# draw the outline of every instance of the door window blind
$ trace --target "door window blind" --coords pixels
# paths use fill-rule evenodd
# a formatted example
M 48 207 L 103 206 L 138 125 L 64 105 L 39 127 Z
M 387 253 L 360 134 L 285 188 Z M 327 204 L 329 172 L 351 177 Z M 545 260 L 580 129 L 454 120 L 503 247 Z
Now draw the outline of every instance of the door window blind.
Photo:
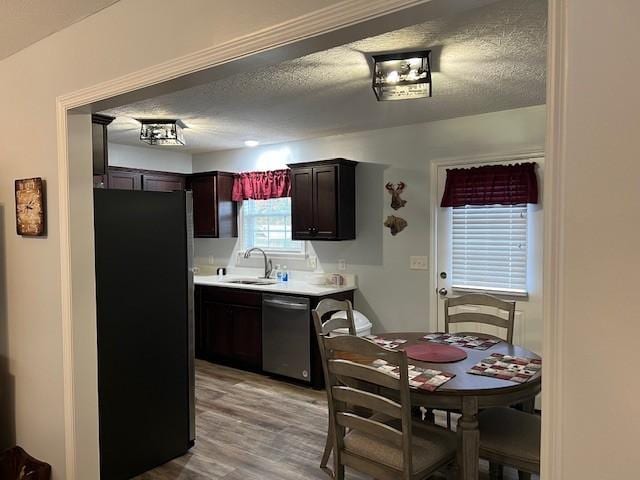
M 500 205 L 466 206 L 452 208 L 452 288 L 526 294 L 527 262 L 527 205 Z

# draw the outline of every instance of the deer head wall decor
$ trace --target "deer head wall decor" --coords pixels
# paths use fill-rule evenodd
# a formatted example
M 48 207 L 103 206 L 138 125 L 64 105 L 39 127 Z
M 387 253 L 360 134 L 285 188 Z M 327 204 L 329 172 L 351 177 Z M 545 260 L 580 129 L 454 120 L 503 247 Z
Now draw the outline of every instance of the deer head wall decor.
M 390 229 L 391 236 L 395 236 L 405 228 L 408 226 L 408 222 L 403 218 L 392 215 L 387 217 L 385 223 L 384 221 L 384 226 Z
M 395 210 L 398 210 L 406 205 L 407 201 L 402 199 L 400 195 L 405 188 L 405 182 L 400 182 L 396 185 L 390 182 L 388 182 L 385 187 L 392 197 L 391 207 Z

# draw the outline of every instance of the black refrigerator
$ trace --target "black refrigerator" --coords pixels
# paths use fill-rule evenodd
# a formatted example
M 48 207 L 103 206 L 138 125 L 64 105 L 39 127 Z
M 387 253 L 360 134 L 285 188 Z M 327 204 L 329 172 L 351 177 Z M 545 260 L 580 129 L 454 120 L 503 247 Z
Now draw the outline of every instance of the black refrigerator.
M 99 426 L 101 480 L 128 479 L 186 453 L 195 441 L 194 371 L 193 242 L 191 196 L 189 192 L 156 192 L 95 189 L 94 195 L 95 257 L 97 308 Z

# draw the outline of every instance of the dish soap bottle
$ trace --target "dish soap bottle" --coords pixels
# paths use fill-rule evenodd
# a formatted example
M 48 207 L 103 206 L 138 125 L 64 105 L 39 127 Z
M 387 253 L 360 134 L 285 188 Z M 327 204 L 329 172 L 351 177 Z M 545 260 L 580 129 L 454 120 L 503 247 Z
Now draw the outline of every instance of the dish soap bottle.
M 283 265 L 282 271 L 281 274 L 282 281 L 283 283 L 287 283 L 289 280 L 289 273 L 286 265 Z

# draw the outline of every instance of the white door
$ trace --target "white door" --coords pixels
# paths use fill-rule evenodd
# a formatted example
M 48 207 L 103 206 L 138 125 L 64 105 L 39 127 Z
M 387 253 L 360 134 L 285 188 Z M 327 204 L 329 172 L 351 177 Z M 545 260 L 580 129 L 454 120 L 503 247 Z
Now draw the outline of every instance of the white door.
M 484 291 L 503 299 L 516 301 L 516 315 L 513 342 L 541 354 L 542 337 L 542 204 L 520 207 L 497 207 L 495 211 L 490 208 L 477 207 L 472 211 L 459 210 L 454 213 L 453 208 L 438 207 L 445 187 L 446 168 L 458 168 L 483 165 L 484 163 L 457 165 L 441 165 L 436 168 L 438 195 L 434 214 L 436 230 L 435 272 L 436 278 L 432 301 L 437 302 L 437 329 L 444 332 L 444 299 L 461 295 L 470 291 Z M 477 267 L 467 260 L 461 267 L 460 256 L 461 246 L 466 242 L 473 242 L 476 233 L 470 230 L 479 224 L 483 226 L 480 235 L 491 234 L 492 225 L 503 221 L 493 220 L 492 216 L 496 218 L 513 218 L 514 225 L 510 239 L 525 238 L 521 246 L 523 255 L 506 270 L 496 267 L 483 271 L 483 267 Z M 451 331 L 472 331 L 505 337 L 505 331 L 491 325 L 460 324 L 452 325 Z M 504 276 L 513 277 L 511 286 L 525 285 L 526 293 L 509 292 L 509 285 L 502 291 L 494 290 L 491 283 Z M 538 175 L 540 183 L 542 176 L 542 157 L 528 160 L 539 163 Z M 470 278 L 475 281 L 478 289 L 461 287 L 460 283 L 468 286 Z M 478 307 L 456 307 L 468 311 L 483 311 Z M 485 309 L 486 313 L 497 314 L 497 310 Z M 456 252 L 456 263 L 454 266 L 454 241 Z M 502 229 L 496 234 L 505 233 Z M 454 237 L 454 221 L 456 228 Z M 498 237 L 497 242 L 503 241 Z

